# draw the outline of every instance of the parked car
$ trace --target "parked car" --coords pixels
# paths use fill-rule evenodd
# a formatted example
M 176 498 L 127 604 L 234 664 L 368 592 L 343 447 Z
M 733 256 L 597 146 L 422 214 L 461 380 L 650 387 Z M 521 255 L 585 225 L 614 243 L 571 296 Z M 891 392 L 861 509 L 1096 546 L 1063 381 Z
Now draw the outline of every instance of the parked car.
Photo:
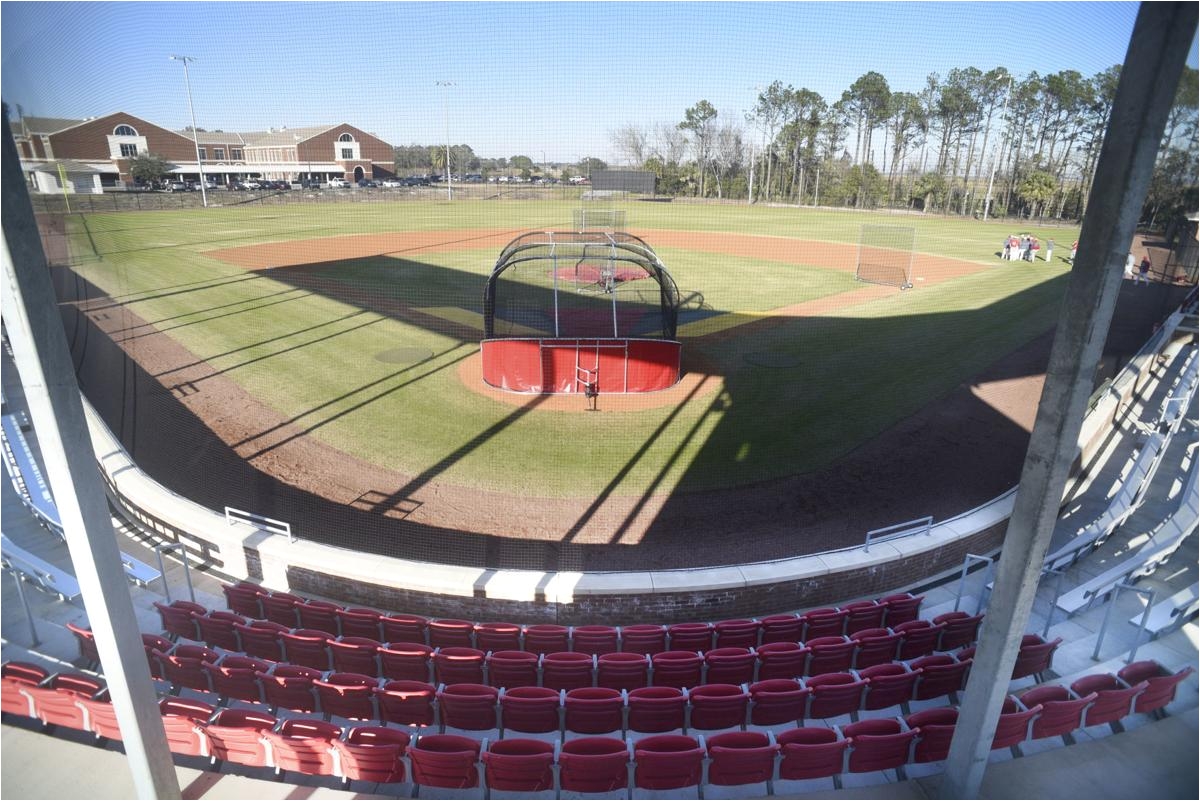
M 404 185 L 400 179 L 396 178 L 389 178 L 383 180 L 380 185 L 384 188 L 398 188 Z
M 361 188 L 378 188 L 378 185 L 375 181 L 367 179 L 359 179 L 357 182 L 357 186 Z
M 250 190 L 256 190 L 261 189 L 261 184 L 259 180 L 254 179 L 250 179 L 246 181 L 245 180 L 244 185 L 245 189 Z
M 217 189 L 218 185 L 216 181 L 211 179 L 206 179 L 204 183 L 204 187 L 206 191 L 212 191 Z
M 237 179 L 233 179 L 228 182 L 227 189 L 230 191 L 246 191 L 246 186 L 242 181 Z
M 167 191 L 172 192 L 181 192 L 190 191 L 190 187 L 186 182 L 180 181 L 173 181 L 167 185 Z
M 316 189 L 318 190 L 322 188 L 322 182 L 317 179 L 310 179 L 300 182 L 303 189 Z
M 348 181 L 342 178 L 331 178 L 328 182 L 328 187 L 332 189 L 335 188 L 349 188 L 350 185 Z

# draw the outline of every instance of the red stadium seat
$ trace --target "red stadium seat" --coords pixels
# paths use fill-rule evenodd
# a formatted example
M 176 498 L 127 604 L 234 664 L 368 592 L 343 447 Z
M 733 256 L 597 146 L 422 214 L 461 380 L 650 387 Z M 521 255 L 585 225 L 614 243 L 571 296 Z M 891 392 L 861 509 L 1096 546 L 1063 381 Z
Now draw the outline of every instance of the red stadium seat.
M 594 687 L 594 680 L 596 657 L 592 655 L 574 652 L 545 653 L 542 657 L 542 686 L 557 690 L 570 690 L 582 687 Z
M 648 686 L 649 680 L 650 658 L 644 654 L 625 652 L 613 652 L 599 655 L 597 659 L 597 673 L 596 686 L 620 690 L 625 690 Z
M 581 653 L 597 655 L 617 652 L 619 648 L 619 633 L 615 627 L 604 625 L 585 625 L 572 628 L 571 633 L 572 651 Z
M 761 727 L 796 726 L 803 720 L 810 691 L 795 679 L 770 679 L 757 682 L 749 686 L 751 703 L 750 724 Z
M 100 667 L 100 659 L 94 636 L 90 628 L 77 625 L 68 621 L 65 626 L 76 638 L 80 653 L 80 659 L 86 669 L 94 670 Z
M 747 647 L 725 647 L 709 650 L 704 655 L 703 682 L 708 683 L 744 684 L 754 681 L 757 657 L 753 650 Z
M 944 624 L 934 624 L 927 620 L 915 620 L 902 623 L 892 628 L 894 632 L 901 635 L 897 658 L 901 660 L 908 660 L 932 654 L 937 648 Z
M 758 660 L 758 680 L 799 677 L 805 675 L 810 649 L 794 642 L 780 641 L 762 644 L 756 651 Z
M 379 641 L 389 641 L 386 637 L 381 640 L 381 614 L 376 610 L 364 608 L 346 608 L 338 610 L 334 613 L 338 619 L 341 635 L 345 637 L 353 637 L 364 638 Z
M 484 680 L 483 671 L 486 654 L 474 648 L 455 646 L 437 648 L 432 656 L 435 680 L 438 684 L 456 684 L 461 683 L 482 684 Z
M 849 772 L 855 773 L 894 770 L 900 780 L 905 780 L 904 766 L 907 761 L 912 743 L 921 734 L 919 729 L 907 729 L 896 719 L 876 719 L 861 721 L 842 727 L 842 734 L 851 742 L 847 763 Z
M 916 712 L 906 716 L 905 721 L 910 729 L 920 729 L 920 736 L 916 742 L 913 759 L 914 763 L 927 763 L 945 760 L 949 752 L 959 713 L 956 707 L 941 707 Z
M 311 713 L 317 710 L 317 699 L 313 682 L 321 678 L 322 673 L 314 669 L 296 665 L 278 664 L 268 673 L 261 673 L 256 674 L 263 691 L 263 698 L 273 714 L 280 709 Z
M 846 714 L 856 719 L 868 682 L 863 679 L 856 679 L 853 674 L 840 672 L 814 676 L 805 680 L 805 686 L 810 692 L 808 709 L 805 717 L 809 719 L 818 718 L 831 718 Z
M 762 632 L 761 639 L 761 644 L 776 643 L 799 643 L 803 638 L 804 619 L 794 614 L 778 614 L 763 617 L 760 622 Z
M 818 727 L 801 727 L 782 732 L 776 738 L 780 751 L 779 777 L 786 780 L 808 780 L 824 778 L 831 778 L 836 789 L 841 789 L 840 775 L 843 771 L 845 753 L 849 747 L 849 741 L 843 737 L 837 729 Z
M 845 633 L 849 636 L 866 629 L 876 629 L 883 626 L 883 620 L 887 609 L 887 605 L 874 601 L 859 601 L 846 604 L 843 608 L 847 613 Z
M 569 651 L 569 639 L 570 631 L 568 627 L 551 624 L 536 624 L 527 626 L 524 630 L 524 645 L 523 650 L 536 654 L 560 653 Z
M 381 721 L 413 727 L 431 727 L 437 723 L 435 704 L 436 690 L 434 686 L 428 683 L 419 681 L 396 680 L 388 682 L 374 690 Z
M 689 693 L 689 715 L 687 719 L 687 730 L 715 731 L 745 728 L 750 697 L 746 689 L 741 686 L 730 684 L 703 684 L 692 689 Z
M 955 611 L 936 616 L 933 621 L 935 625 L 944 623 L 944 628 L 941 634 L 937 651 L 951 651 L 974 643 L 977 638 L 979 626 L 984 616 L 982 613 L 973 616 L 961 611 Z
M 319 700 L 320 708 L 326 720 L 330 720 L 331 716 L 352 720 L 374 720 L 378 718 L 374 705 L 375 690 L 378 686 L 378 679 L 366 675 L 351 673 L 330 673 L 323 679 L 314 679 L 312 683 Z
M 233 585 L 222 585 L 221 589 L 226 599 L 226 605 L 229 610 L 241 616 L 252 619 L 263 619 L 264 615 L 260 599 L 270 593 L 264 588 L 254 583 L 243 581 Z
M 1130 685 L 1136 685 L 1146 681 L 1148 687 L 1137 697 L 1134 708 L 1135 712 L 1149 714 L 1156 718 L 1166 717 L 1165 708 L 1174 700 L 1179 684 L 1196 671 L 1192 666 L 1186 666 L 1177 672 L 1172 673 L 1156 661 L 1144 660 L 1127 665 L 1118 672 L 1117 678 Z
M 265 734 L 277 724 L 276 717 L 248 709 L 228 708 L 219 711 L 211 723 L 199 724 L 208 739 L 211 755 L 215 762 L 226 761 L 254 767 L 269 767 L 269 751 Z
M 283 646 L 279 639 L 280 635 L 289 630 L 281 624 L 274 623 L 269 621 L 251 621 L 248 625 L 234 624 L 234 628 L 238 635 L 242 650 L 248 655 L 264 659 L 273 662 L 282 662 L 284 657 Z
M 536 687 L 538 683 L 538 656 L 521 650 L 501 650 L 487 654 L 485 660 L 488 682 L 491 686 L 511 688 L 522 687 Z
M 651 679 L 653 686 L 683 688 L 696 686 L 702 683 L 703 658 L 699 652 L 670 650 L 651 656 Z
M 329 634 L 315 629 L 295 629 L 289 632 L 280 632 L 278 636 L 284 648 L 286 662 L 316 669 L 323 672 L 330 670 L 330 659 L 328 646 Z
M 1121 719 L 1132 713 L 1135 707 L 1136 697 L 1149 687 L 1148 681 L 1143 681 L 1131 686 L 1119 680 L 1111 674 L 1087 675 L 1071 684 L 1071 689 L 1078 697 L 1094 693 L 1097 697 L 1093 703 L 1086 711 L 1084 721 L 1085 726 L 1109 724 L 1115 733 L 1123 731 Z
M 474 627 L 475 647 L 486 652 L 491 651 L 522 651 L 521 636 L 521 627 L 515 623 L 497 622 L 480 623 Z
M 457 683 L 438 688 L 437 698 L 443 729 L 452 728 L 464 731 L 485 731 L 498 728 L 497 708 L 498 692 L 496 688 L 484 685 L 471 683 Z
M 816 675 L 846 671 L 852 668 L 856 643 L 845 636 L 826 636 L 805 641 L 805 646 L 811 651 L 806 669 L 805 675 Z
M 560 771 L 559 781 L 562 790 L 574 793 L 609 793 L 629 787 L 629 768 L 631 756 L 628 744 L 618 738 L 600 737 L 585 737 L 564 742 L 557 761 Z
M 196 624 L 198 632 L 198 638 L 208 646 L 214 648 L 221 648 L 228 651 L 242 651 L 241 645 L 235 625 L 246 625 L 248 621 L 243 617 L 234 613 L 220 610 L 214 610 L 204 615 L 193 613 L 193 619 Z
M 845 610 L 833 608 L 821 608 L 808 611 L 801 616 L 804 626 L 803 641 L 807 644 L 809 640 L 825 637 L 842 636 L 845 632 L 845 621 L 849 613 Z
M 663 625 L 651 624 L 634 624 L 621 628 L 621 651 L 633 653 L 651 655 L 667 650 L 666 641 L 666 629 Z
M 291 629 L 300 626 L 296 609 L 299 605 L 304 603 L 306 599 L 284 592 L 273 592 L 259 597 L 265 619 L 287 627 Z
M 435 648 L 474 648 L 473 636 L 474 624 L 470 621 L 454 619 L 435 619 L 428 622 L 429 635 L 429 644 Z
M 1014 756 L 1020 756 L 1019 744 L 1030 738 L 1031 730 L 1031 721 L 1042 711 L 1042 707 L 1036 705 L 1031 708 L 1026 708 L 1020 704 L 1016 698 L 1010 696 L 1005 699 L 993 738 L 991 749 L 1011 748 Z
M 342 735 L 342 727 L 322 721 L 303 719 L 286 719 L 276 729 L 263 732 L 271 748 L 271 761 L 279 777 L 283 778 L 288 771 L 313 776 L 334 776 L 336 750 L 334 744 Z
M 358 726 L 349 729 L 344 739 L 332 742 L 338 754 L 341 773 L 347 788 L 352 781 L 362 781 L 374 784 L 386 784 L 403 782 L 407 776 L 403 758 L 411 739 L 408 733 L 396 729 L 373 726 Z
M 901 593 L 883 597 L 879 600 L 880 604 L 886 606 L 887 610 L 883 624 L 895 631 L 898 625 L 917 620 L 919 616 L 919 608 L 925 596 L 915 596 L 909 593 Z
M 964 687 L 972 662 L 970 658 L 960 661 L 949 655 L 942 654 L 918 658 L 910 663 L 910 669 L 922 671 L 914 689 L 913 700 L 925 700 L 947 695 L 953 703 L 958 703 L 957 693 Z
M 235 654 L 227 654 L 216 663 L 205 662 L 200 667 L 207 674 L 211 690 L 218 695 L 220 704 L 227 704 L 230 699 L 248 701 L 256 703 L 261 702 L 261 687 L 257 674 L 269 672 L 271 664 L 263 660 Z
M 453 735 L 427 735 L 420 738 L 408 748 L 407 754 L 411 762 L 412 774 L 411 779 L 415 785 L 462 790 L 479 787 L 479 774 L 477 766 L 480 752 L 480 741 L 468 737 Z
M 342 608 L 339 605 L 331 602 L 309 599 L 295 608 L 299 617 L 299 627 L 307 629 L 313 629 L 322 631 L 334 638 L 340 635 L 339 621 L 335 613 Z
M 398 614 L 383 616 L 379 620 L 382 631 L 382 641 L 390 644 L 409 643 L 424 645 L 428 645 L 428 620 L 422 616 Z
M 161 667 L 155 653 L 168 653 L 174 646 L 168 639 L 153 634 L 142 633 L 141 636 L 151 675 L 156 679 L 161 679 Z
M 481 761 L 485 767 L 484 778 L 487 789 L 521 793 L 542 792 L 555 789 L 554 771 L 555 749 L 553 744 L 533 739 L 514 738 L 493 742 L 481 755 Z
M 755 648 L 759 643 L 761 625 L 758 620 L 736 619 L 720 621 L 714 624 L 714 648 Z
M 673 651 L 707 651 L 713 647 L 713 627 L 710 623 L 694 622 L 687 622 L 668 626 L 668 650 Z
M 657 791 L 679 789 L 685 787 L 697 786 L 701 783 L 705 750 L 694 737 L 682 735 L 659 735 L 640 739 L 634 743 L 634 788 Z
M 159 703 L 159 708 L 166 734 L 168 746 L 172 753 L 185 756 L 209 757 L 211 752 L 207 735 L 202 725 L 215 714 L 214 706 L 195 700 L 170 697 L 162 699 Z
M 355 673 L 375 677 L 380 675 L 377 653 L 381 645 L 378 641 L 360 637 L 344 636 L 334 640 L 328 640 L 327 646 L 332 659 L 333 671 Z
M 566 691 L 563 702 L 565 731 L 588 735 L 606 734 L 622 731 L 624 724 L 625 697 L 619 691 L 608 688 L 585 687 Z
M 849 638 L 858 644 L 854 654 L 854 668 L 859 669 L 892 662 L 897 656 L 897 650 L 903 635 L 895 633 L 885 628 L 866 628 L 855 631 Z
M 196 624 L 192 617 L 193 613 L 200 615 L 207 614 L 207 608 L 187 601 L 177 600 L 168 605 L 155 600 L 153 604 L 159 613 L 163 629 L 170 640 L 177 641 L 181 636 L 185 639 L 195 641 L 199 640 Z
M 1051 737 L 1062 737 L 1065 744 L 1074 744 L 1073 732 L 1077 729 L 1082 728 L 1084 711 L 1096 700 L 1097 693 L 1090 693 L 1081 697 L 1074 694 L 1066 687 L 1050 685 L 1029 689 L 1020 696 L 1021 703 L 1028 708 L 1041 707 L 1041 712 L 1034 718 L 1031 733 L 1031 739 L 1039 739 Z
M 1037 634 L 1029 634 L 1023 638 L 1014 667 L 1012 678 L 1017 679 L 1033 675 L 1038 683 L 1043 681 L 1043 674 L 1051 668 L 1054 652 L 1063 641 L 1061 637 L 1057 638 L 1052 641 L 1046 641 Z
M 706 738 L 706 751 L 710 761 L 707 773 L 707 783 L 716 786 L 736 786 L 766 783 L 767 794 L 773 794 L 771 783 L 774 773 L 775 762 L 779 747 L 768 735 L 758 732 L 727 732 Z
M 511 732 L 522 734 L 543 734 L 560 731 L 562 724 L 560 713 L 561 693 L 544 687 L 528 686 L 508 689 L 499 697 L 501 734 L 506 737 Z
M 220 656 L 214 651 L 201 645 L 179 644 L 168 654 L 156 651 L 153 656 L 159 661 L 162 678 L 172 684 L 171 694 L 178 695 L 182 689 L 186 688 L 208 693 L 212 690 L 207 673 L 203 667 L 204 663 L 216 663 Z
M 433 649 L 428 645 L 406 642 L 397 642 L 383 645 L 377 651 L 379 657 L 382 676 L 388 679 L 427 682 L 432 681 L 432 659 Z
M 655 734 L 678 731 L 682 731 L 686 724 L 687 696 L 679 689 L 668 687 L 649 687 L 635 689 L 627 693 L 628 718 L 627 728 L 628 732 Z
M 910 670 L 903 665 L 893 663 L 878 665 L 859 671 L 859 677 L 867 681 L 867 687 L 861 709 L 866 710 L 877 710 L 899 705 L 907 714 L 908 702 L 912 699 L 916 683 L 921 675 L 921 670 Z

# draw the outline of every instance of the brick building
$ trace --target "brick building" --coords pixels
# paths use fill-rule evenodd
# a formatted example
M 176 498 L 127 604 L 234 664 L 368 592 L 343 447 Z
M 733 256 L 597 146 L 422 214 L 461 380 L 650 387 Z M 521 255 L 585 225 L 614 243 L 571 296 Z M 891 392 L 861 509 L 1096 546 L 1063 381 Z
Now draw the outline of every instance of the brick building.
M 104 116 L 81 120 L 23 117 L 10 124 L 25 175 L 33 191 L 90 193 L 135 188 L 129 160 L 139 154 L 152 153 L 169 162 L 168 176 L 177 180 L 198 181 L 200 174 L 222 186 L 239 179 L 259 178 L 290 181 L 339 177 L 352 181 L 393 175 L 393 147 L 381 139 L 349 124 L 273 129 L 263 132 L 198 132 L 199 157 L 190 131 L 172 131 L 121 111 Z

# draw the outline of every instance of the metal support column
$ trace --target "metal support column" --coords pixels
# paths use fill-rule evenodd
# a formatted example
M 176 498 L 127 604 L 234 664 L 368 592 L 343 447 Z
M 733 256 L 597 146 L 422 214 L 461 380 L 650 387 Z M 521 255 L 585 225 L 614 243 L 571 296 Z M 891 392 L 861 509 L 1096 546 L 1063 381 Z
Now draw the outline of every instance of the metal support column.
M 1140 7 L 1116 93 L 1080 238 L 1080 247 L 1062 307 L 1039 406 L 1001 556 L 988 614 L 985 618 L 939 793 L 940 798 L 977 798 L 988 761 L 993 736 L 1037 590 L 1042 565 L 1063 496 L 1070 464 L 1077 453 L 1083 415 L 1094 388 L 1094 376 L 1121 285 L 1123 264 L 1145 198 L 1161 136 L 1197 26 L 1196 3 L 1143 3 Z
M 4 235 L 2 313 L 31 417 L 34 424 L 88 618 L 92 626 L 137 794 L 141 798 L 180 798 L 180 792 L 129 591 L 76 380 L 47 265 L 5 108 L 0 177 L 0 191 L 4 212 L 0 219 Z

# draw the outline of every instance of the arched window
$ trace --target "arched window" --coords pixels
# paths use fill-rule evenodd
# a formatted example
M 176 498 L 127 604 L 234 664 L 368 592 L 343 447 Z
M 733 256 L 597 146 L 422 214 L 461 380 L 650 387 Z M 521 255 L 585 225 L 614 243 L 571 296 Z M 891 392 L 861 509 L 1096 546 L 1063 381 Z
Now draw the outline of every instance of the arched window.
M 340 142 L 353 142 L 354 140 L 353 136 L 349 133 L 344 133 L 340 135 L 337 141 Z
M 132 127 L 128 125 L 118 125 L 114 131 L 114 135 L 119 136 L 138 136 L 137 131 Z

